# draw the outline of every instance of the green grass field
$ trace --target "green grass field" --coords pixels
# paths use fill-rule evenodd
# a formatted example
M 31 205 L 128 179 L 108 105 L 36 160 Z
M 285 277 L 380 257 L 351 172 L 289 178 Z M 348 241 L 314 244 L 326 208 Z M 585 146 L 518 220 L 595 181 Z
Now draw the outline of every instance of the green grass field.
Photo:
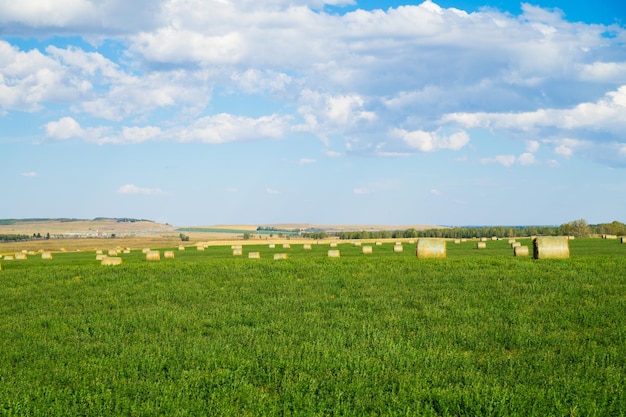
M 475 250 L 475 243 L 449 244 L 447 260 L 416 260 L 415 245 L 405 244 L 403 253 L 393 253 L 393 243 L 373 247 L 373 255 L 362 255 L 360 247 L 340 243 L 341 259 L 326 258 L 327 245 L 314 246 L 309 252 L 294 244 L 291 249 L 245 246 L 243 256 L 233 257 L 230 247 L 209 247 L 203 252 L 190 248 L 160 262 L 147 262 L 140 250 L 123 256 L 123 266 L 101 267 L 92 253 L 55 253 L 51 262 L 32 255 L 27 261 L 0 261 L 0 416 L 82 415 L 87 416 L 122 415 L 230 416 L 269 415 L 625 416 L 626 406 L 626 245 L 613 241 L 583 239 L 570 241 L 570 260 L 537 260 L 513 257 L 507 241 L 487 241 L 487 250 Z M 272 253 L 289 253 L 289 260 L 273 261 Z M 249 251 L 261 251 L 261 259 L 246 259 Z

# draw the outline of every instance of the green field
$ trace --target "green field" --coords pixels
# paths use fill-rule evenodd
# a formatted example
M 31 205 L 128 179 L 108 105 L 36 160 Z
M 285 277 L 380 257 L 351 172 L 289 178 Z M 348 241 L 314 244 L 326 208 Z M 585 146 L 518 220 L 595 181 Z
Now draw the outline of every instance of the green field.
M 626 415 L 626 244 L 598 239 L 571 240 L 569 260 L 537 260 L 513 257 L 507 241 L 489 241 L 487 250 L 475 250 L 475 243 L 449 244 L 447 260 L 416 260 L 413 245 L 405 244 L 403 253 L 393 253 L 393 242 L 374 247 L 373 255 L 362 255 L 360 247 L 340 243 L 341 259 L 326 258 L 327 245 L 315 245 L 307 252 L 297 243 L 291 247 L 243 246 L 244 256 L 233 257 L 230 247 L 209 247 L 203 252 L 190 248 L 160 262 L 147 262 L 140 250 L 123 256 L 123 266 L 101 267 L 92 253 L 55 253 L 51 262 L 32 255 L 25 261 L 0 261 L 0 416 L 45 415 L 133 415 L 220 416 L 271 415 L 622 416 Z M 273 261 L 272 253 L 289 253 L 288 260 Z M 260 251 L 262 259 L 246 259 L 249 251 Z

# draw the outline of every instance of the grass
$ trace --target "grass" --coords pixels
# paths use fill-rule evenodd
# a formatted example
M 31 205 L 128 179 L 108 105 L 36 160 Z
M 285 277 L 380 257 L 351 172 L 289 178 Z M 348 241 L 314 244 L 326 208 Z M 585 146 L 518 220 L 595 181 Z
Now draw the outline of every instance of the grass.
M 447 260 L 416 260 L 413 245 L 405 245 L 404 253 L 393 253 L 392 244 L 374 248 L 374 255 L 361 255 L 359 247 L 340 243 L 341 259 L 326 259 L 327 244 L 305 252 L 300 247 L 268 249 L 267 245 L 244 247 L 244 257 L 232 257 L 230 247 L 209 247 L 203 253 L 190 249 L 176 253 L 176 259 L 149 264 L 139 250 L 125 256 L 121 267 L 100 267 L 93 252 L 56 254 L 53 260 L 3 261 L 0 282 L 0 415 L 433 415 L 465 416 L 486 415 L 626 415 L 626 324 L 622 318 L 626 307 L 626 245 L 592 239 L 571 242 L 572 259 L 535 261 L 530 258 L 514 258 L 507 242 L 487 242 L 488 250 L 475 250 L 475 244 L 449 244 Z M 272 261 L 271 253 L 289 252 L 290 260 Z M 261 251 L 261 260 L 247 259 L 247 251 Z

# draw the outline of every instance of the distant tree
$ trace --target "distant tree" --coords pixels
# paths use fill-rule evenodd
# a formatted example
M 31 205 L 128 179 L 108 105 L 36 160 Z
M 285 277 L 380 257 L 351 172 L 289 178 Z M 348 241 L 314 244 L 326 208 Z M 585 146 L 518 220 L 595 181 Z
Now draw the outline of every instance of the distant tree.
M 181 241 L 185 242 L 190 240 L 189 236 L 186 235 L 182 233 L 180 233 L 179 236 L 181 240 Z
M 246 232 L 246 233 L 243 234 L 243 239 L 245 240 L 249 240 L 251 237 L 251 233 Z
M 565 235 L 572 235 L 576 237 L 588 237 L 591 233 L 591 229 L 586 220 L 582 219 L 578 219 L 562 225 L 558 228 L 558 232 Z

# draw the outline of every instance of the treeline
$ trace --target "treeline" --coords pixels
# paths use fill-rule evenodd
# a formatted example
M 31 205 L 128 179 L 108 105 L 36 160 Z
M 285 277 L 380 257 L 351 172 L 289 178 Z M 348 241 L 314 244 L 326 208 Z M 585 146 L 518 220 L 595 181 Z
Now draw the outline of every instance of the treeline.
M 14 242 L 31 240 L 32 236 L 28 235 L 16 234 L 0 234 L 0 242 Z
M 579 237 L 585 237 L 608 234 L 622 236 L 626 236 L 626 224 L 615 221 L 593 225 L 589 225 L 583 218 L 557 226 L 501 226 L 453 227 L 419 230 L 413 229 L 390 231 L 345 231 L 329 234 L 325 232 L 303 233 L 303 237 L 318 239 L 334 236 L 340 239 L 371 239 L 428 237 L 441 238 L 505 237 L 554 236 L 565 235 Z

